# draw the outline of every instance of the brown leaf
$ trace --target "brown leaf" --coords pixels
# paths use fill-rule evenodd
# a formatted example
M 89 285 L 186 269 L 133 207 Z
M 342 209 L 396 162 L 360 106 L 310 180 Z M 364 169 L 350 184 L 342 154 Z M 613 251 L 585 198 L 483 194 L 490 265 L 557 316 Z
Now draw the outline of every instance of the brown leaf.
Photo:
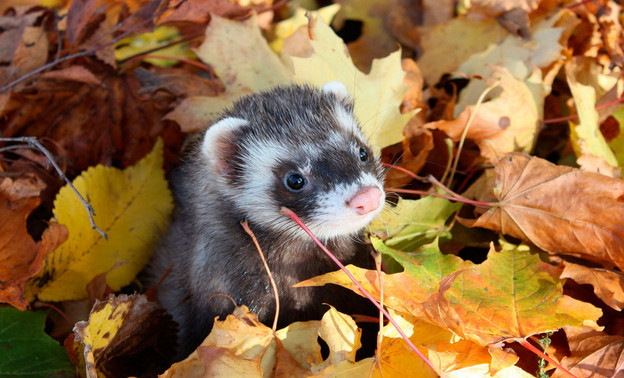
M 50 12 L 42 9 L 34 10 L 34 11 L 27 8 L 21 8 L 20 11 L 12 15 L 7 15 L 0 18 L 0 85 L 6 84 L 10 81 L 19 78 L 46 63 L 48 52 L 48 39 L 44 27 L 38 24 L 38 20 L 51 16 Z M 23 87 L 26 84 L 20 83 L 17 88 Z
M 150 302 L 142 295 L 128 295 L 111 296 L 105 301 L 101 302 L 97 301 L 93 307 L 89 316 L 89 321 L 78 322 L 74 329 L 76 340 L 82 343 L 85 348 L 84 354 L 88 369 L 92 372 L 96 371 L 111 377 L 155 374 L 160 372 L 166 367 L 169 360 L 173 355 L 175 346 L 175 326 L 170 316 L 159 306 L 155 302 Z
M 24 311 L 27 307 L 29 302 L 23 297 L 25 282 L 39 272 L 44 258 L 67 238 L 67 228 L 56 223 L 52 223 L 39 242 L 35 242 L 27 232 L 26 219 L 32 210 L 39 205 L 39 194 L 44 185 L 38 180 L 26 178 L 21 178 L 14 180 L 5 177 L 0 183 L 0 302 L 6 302 Z
M 88 168 L 99 164 L 124 168 L 134 164 L 151 150 L 158 136 L 162 136 L 165 143 L 165 162 L 169 166 L 177 161 L 176 156 L 184 137 L 174 123 L 161 120 L 167 110 L 167 103 L 173 100 L 172 96 L 164 97 L 160 94 L 143 94 L 140 84 L 131 72 L 121 75 L 113 75 L 109 68 L 87 60 L 97 71 L 83 67 L 71 67 L 44 76 L 35 86 L 35 91 L 13 93 L 3 112 L 3 137 L 30 136 L 45 137 L 55 142 L 52 154 L 67 158 L 67 174 L 71 177 Z
M 624 278 L 620 272 L 597 268 L 592 268 L 567 262 L 564 262 L 564 270 L 559 278 L 570 278 L 580 284 L 588 284 L 593 286 L 594 292 L 603 302 L 617 311 L 621 311 L 624 307 Z
M 568 338 L 571 355 L 562 359 L 562 365 L 571 373 L 578 377 L 619 377 L 621 373 L 615 370 L 624 357 L 624 337 L 620 336 L 609 336 L 602 332 L 598 332 L 587 327 L 579 330 L 571 327 L 563 327 Z M 553 374 L 553 378 L 557 378 L 568 377 L 568 375 L 558 370 Z
M 607 267 L 617 266 L 624 269 L 624 231 L 621 226 L 621 221 L 624 217 L 624 205 L 622 201 L 624 193 L 624 181 L 589 172 L 585 172 L 568 167 L 554 165 L 542 159 L 518 153 L 511 153 L 500 158 L 494 164 L 496 172 L 494 192 L 499 202 L 473 222 L 467 222 L 472 227 L 483 227 L 530 242 L 546 251 L 577 256 L 600 263 Z
M 209 22 L 211 14 L 217 15 L 221 17 L 232 19 L 241 19 L 249 17 L 252 13 L 252 9 L 240 6 L 235 2 L 228 0 L 213 0 L 209 1 L 199 0 L 182 1 L 178 0 L 169 2 L 169 9 L 159 17 L 157 24 L 162 24 L 176 22 L 191 22 L 205 25 Z

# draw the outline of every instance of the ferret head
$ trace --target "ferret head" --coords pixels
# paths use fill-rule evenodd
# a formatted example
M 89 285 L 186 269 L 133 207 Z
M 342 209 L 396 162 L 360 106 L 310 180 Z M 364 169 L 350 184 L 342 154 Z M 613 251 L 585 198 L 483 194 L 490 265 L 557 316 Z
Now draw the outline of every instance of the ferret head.
M 353 105 L 343 83 L 330 82 L 320 90 L 305 86 L 294 85 L 277 87 L 271 90 L 242 98 L 217 122 L 206 131 L 201 144 L 201 153 L 207 168 L 216 174 L 219 189 L 251 223 L 269 230 L 297 235 L 305 235 L 286 215 L 280 214 L 280 208 L 284 206 L 294 211 L 306 224 L 317 237 L 325 240 L 358 232 L 368 224 L 382 209 L 385 199 L 383 188 L 383 172 L 379 160 L 367 143 L 353 114 Z

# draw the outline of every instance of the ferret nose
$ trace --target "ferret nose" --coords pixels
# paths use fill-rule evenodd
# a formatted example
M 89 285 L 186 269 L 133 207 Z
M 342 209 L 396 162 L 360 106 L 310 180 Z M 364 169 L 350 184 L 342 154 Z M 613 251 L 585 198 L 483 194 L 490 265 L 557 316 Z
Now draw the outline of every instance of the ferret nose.
M 379 199 L 382 194 L 378 187 L 368 187 L 358 192 L 347 204 L 351 208 L 355 210 L 359 215 L 363 215 L 375 210 L 379 207 Z

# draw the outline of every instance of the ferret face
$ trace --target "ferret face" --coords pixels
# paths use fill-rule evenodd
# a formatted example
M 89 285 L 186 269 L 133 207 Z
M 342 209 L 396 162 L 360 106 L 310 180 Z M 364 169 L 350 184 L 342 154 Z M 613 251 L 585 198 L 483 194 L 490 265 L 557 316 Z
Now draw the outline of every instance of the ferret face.
M 209 128 L 204 137 L 201 150 L 207 165 L 217 176 L 224 195 L 235 204 L 251 223 L 275 231 L 308 238 L 287 216 L 280 214 L 281 207 L 287 207 L 296 213 L 318 238 L 327 239 L 356 233 L 366 226 L 382 210 L 385 199 L 383 188 L 383 170 L 378 159 L 366 142 L 352 113 L 353 106 L 343 85 L 339 83 L 328 83 L 322 91 L 303 86 L 280 87 L 239 100 L 221 120 Z

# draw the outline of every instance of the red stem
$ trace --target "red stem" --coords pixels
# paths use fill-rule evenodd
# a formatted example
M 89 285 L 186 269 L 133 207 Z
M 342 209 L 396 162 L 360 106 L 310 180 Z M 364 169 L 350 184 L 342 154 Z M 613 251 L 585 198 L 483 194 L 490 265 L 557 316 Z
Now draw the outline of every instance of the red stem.
M 337 258 L 323 245 L 292 210 L 282 206 L 280 213 L 287 215 L 301 227 L 325 253 L 331 258 L 352 281 L 365 296 L 377 307 L 392 324 L 410 347 L 436 374 L 440 375 L 433 365 L 418 349 L 409 339 L 409 338 L 390 315 L 362 286 Z
M 547 124 L 560 122 L 572 120 L 578 118 L 578 113 L 573 115 L 562 117 L 549 119 L 542 122 L 545 124 Z M 621 97 L 613 100 L 599 106 L 595 107 L 596 110 L 601 110 L 608 107 L 624 101 L 624 96 Z
M 409 194 L 426 195 L 430 195 L 436 197 L 447 199 L 452 201 L 465 203 L 474 205 L 476 206 L 489 208 L 493 206 L 493 204 L 488 202 L 478 201 L 468 199 L 463 197 L 459 198 L 451 196 L 441 194 L 433 192 L 417 190 L 401 189 L 391 189 L 390 191 L 398 193 Z
M 541 357 L 554 365 L 559 369 L 565 373 L 572 377 L 577 378 L 577 377 L 566 369 L 553 359 L 531 344 L 526 340 L 522 340 L 518 342 L 527 349 Z

